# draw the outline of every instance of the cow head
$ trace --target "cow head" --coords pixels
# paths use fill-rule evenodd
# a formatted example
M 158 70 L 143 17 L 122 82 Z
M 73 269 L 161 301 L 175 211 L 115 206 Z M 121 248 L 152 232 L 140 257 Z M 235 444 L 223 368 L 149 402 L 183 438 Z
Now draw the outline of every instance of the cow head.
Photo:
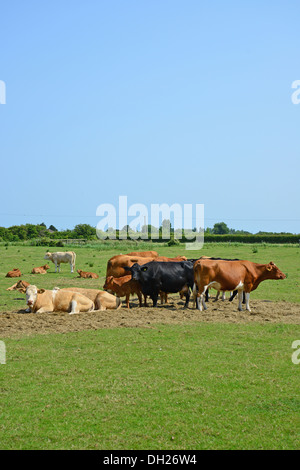
M 50 252 L 46 252 L 45 257 L 44 255 L 44 259 L 49 260 L 53 259 L 52 258 L 52 254 Z
M 39 289 L 34 285 L 29 285 L 26 290 L 26 302 L 29 307 L 33 307 L 37 299 L 37 295 L 38 293 L 40 294 L 46 291 L 44 290 L 46 289 Z
M 132 267 L 124 266 L 125 271 L 127 271 L 131 273 L 132 277 L 132 279 L 141 282 L 143 282 L 145 277 L 145 273 L 147 272 L 148 268 L 148 266 L 144 265 L 140 265 L 137 263 L 136 263 L 131 266 Z
M 114 280 L 113 276 L 108 276 L 105 281 L 105 285 L 104 283 L 103 288 L 104 290 L 108 290 L 112 288 L 113 282 L 113 278 Z
M 80 275 L 83 271 L 81 269 L 77 269 L 77 273 Z
M 276 266 L 274 262 L 271 261 L 270 263 L 266 265 L 266 269 L 268 277 L 268 278 L 273 279 L 285 279 L 286 277 L 286 275 Z
M 43 269 L 46 270 L 50 269 L 49 265 L 48 264 L 44 264 L 46 265 L 42 266 Z
M 103 287 L 104 290 L 111 294 L 114 294 L 113 286 L 114 278 L 113 276 L 108 276 L 106 279 L 105 283 Z

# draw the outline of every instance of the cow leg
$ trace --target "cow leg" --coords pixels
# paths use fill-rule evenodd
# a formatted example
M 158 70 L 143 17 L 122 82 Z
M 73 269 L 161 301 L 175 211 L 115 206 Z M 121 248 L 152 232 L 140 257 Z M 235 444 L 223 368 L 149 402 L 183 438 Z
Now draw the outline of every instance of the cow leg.
M 225 291 L 223 291 L 222 294 L 222 301 L 225 301 L 226 297 L 225 295 Z
M 70 316 L 71 314 L 75 314 L 79 313 L 79 310 L 77 306 L 77 302 L 76 300 L 72 300 L 71 303 L 71 311 L 69 312 Z
M 190 297 L 189 291 L 184 294 L 186 298 L 186 302 L 185 303 L 184 308 L 188 308 Z
M 215 298 L 214 301 L 215 303 L 218 299 L 220 294 L 220 290 L 219 291 L 218 289 L 217 294 Z
M 243 302 L 241 303 L 245 304 L 246 302 L 246 295 L 244 290 L 243 293 Z
M 129 303 L 130 294 L 126 294 L 126 305 L 128 309 L 130 308 Z
M 206 311 L 207 307 L 205 303 L 205 299 L 204 295 L 205 295 L 208 289 L 208 286 L 204 286 L 204 288 L 202 294 L 200 294 L 200 302 L 198 304 L 199 310 L 202 311 L 202 306 Z
M 230 302 L 234 299 L 238 292 L 237 290 L 236 290 L 232 292 L 230 297 L 229 300 Z
M 251 311 L 249 304 L 250 297 L 250 293 L 245 293 L 246 311 L 247 309 L 250 313 Z
M 52 309 L 48 307 L 49 308 L 45 307 L 42 307 L 35 312 L 36 313 L 49 313 L 53 312 L 53 307 Z
M 198 309 L 198 302 L 197 291 L 197 287 L 195 283 L 194 282 L 192 291 L 193 295 L 193 308 L 195 308 L 195 304 L 197 309 Z
M 147 302 L 147 295 L 144 294 L 144 306 L 147 307 L 148 307 Z
M 142 307 L 142 297 L 141 293 L 136 294 L 138 295 L 139 302 L 139 306 Z
M 239 311 L 242 311 L 242 302 L 243 294 L 243 290 L 238 290 L 238 299 L 239 303 L 238 308 Z
M 159 293 L 155 293 L 150 296 L 153 302 L 153 307 L 156 307 L 157 306 L 158 294 Z

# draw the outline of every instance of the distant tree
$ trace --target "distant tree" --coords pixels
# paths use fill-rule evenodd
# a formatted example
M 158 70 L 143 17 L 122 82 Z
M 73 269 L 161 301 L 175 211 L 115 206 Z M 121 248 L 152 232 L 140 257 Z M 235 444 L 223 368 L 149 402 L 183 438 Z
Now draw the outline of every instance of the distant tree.
M 213 231 L 212 229 L 213 234 L 227 234 L 229 233 L 229 229 L 226 223 L 222 222 L 221 222 L 214 224 Z
M 56 232 L 58 231 L 55 226 L 51 225 L 50 225 L 48 229 L 49 230 Z
M 77 225 L 76 225 L 73 231 L 73 234 L 74 238 L 81 238 L 90 239 L 95 236 L 96 236 L 96 229 L 88 224 L 79 224 Z

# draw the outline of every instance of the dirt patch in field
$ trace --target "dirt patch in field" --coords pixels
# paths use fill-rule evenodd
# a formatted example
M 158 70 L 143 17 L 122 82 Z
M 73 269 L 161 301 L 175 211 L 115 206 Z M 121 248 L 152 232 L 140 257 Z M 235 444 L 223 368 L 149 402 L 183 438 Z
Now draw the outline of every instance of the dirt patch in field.
M 169 297 L 169 304 L 156 307 L 139 308 L 137 300 L 133 298 L 131 302 L 131 307 L 129 311 L 124 305 L 118 310 L 99 311 L 74 315 L 66 313 L 35 314 L 27 313 L 23 310 L 0 313 L 0 338 L 11 337 L 16 337 L 39 334 L 64 333 L 95 329 L 123 327 L 127 328 L 138 327 L 150 327 L 156 324 L 187 324 L 199 322 L 245 323 L 260 322 L 300 324 L 300 304 L 284 302 L 273 302 L 265 300 L 250 300 L 251 312 L 246 311 L 238 312 L 237 307 L 237 299 L 232 302 L 220 300 L 216 302 L 209 301 L 207 310 L 202 312 L 192 308 L 183 309 L 184 302 L 175 295 Z

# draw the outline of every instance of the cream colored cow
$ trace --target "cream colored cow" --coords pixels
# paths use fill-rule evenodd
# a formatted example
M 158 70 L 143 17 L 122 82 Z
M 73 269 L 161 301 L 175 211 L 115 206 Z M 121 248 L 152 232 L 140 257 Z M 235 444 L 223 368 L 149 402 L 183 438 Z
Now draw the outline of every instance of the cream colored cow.
M 46 252 L 44 259 L 52 261 L 55 265 L 55 272 L 57 272 L 57 266 L 58 268 L 58 272 L 60 272 L 60 264 L 63 263 L 69 263 L 71 268 L 71 273 L 73 273 L 75 268 L 76 253 L 72 251 L 68 251 L 70 252 L 56 252 L 50 253 L 52 252 Z
M 121 307 L 121 300 L 120 298 L 109 293 L 108 292 L 95 289 L 77 288 L 64 288 L 60 290 L 65 291 L 70 291 L 79 293 L 87 297 L 94 302 L 95 310 L 118 309 Z
M 52 290 L 39 289 L 34 285 L 29 285 L 26 290 L 26 303 L 33 313 L 45 313 L 61 311 L 69 312 L 71 314 L 83 312 L 90 312 L 94 310 L 94 302 L 82 294 L 70 291 L 70 292 L 56 288 Z

